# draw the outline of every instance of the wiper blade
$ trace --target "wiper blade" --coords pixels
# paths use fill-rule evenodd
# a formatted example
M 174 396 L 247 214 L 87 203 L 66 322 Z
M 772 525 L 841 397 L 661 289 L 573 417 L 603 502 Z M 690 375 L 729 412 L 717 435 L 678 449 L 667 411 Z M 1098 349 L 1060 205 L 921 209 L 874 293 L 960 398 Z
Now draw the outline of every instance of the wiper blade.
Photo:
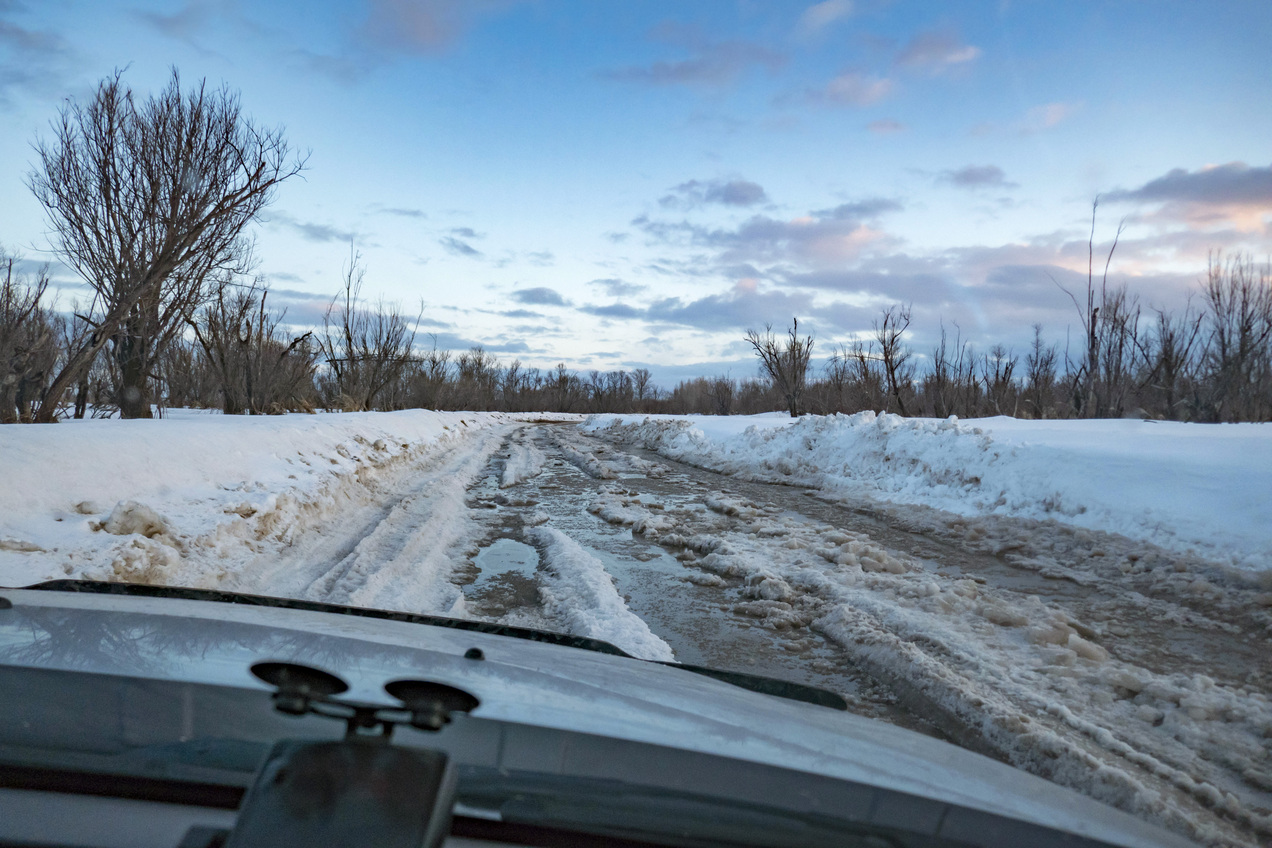
M 631 658 L 630 654 L 610 643 L 596 639 L 527 628 L 470 620 L 340 605 L 323 602 L 214 590 L 86 580 L 63 579 L 43 582 L 21 588 L 32 590 L 206 601 L 264 607 L 321 612 L 410 623 L 504 636 L 549 644 L 571 647 L 621 657 Z
M 781 679 L 666 661 L 657 661 L 662 665 L 680 669 L 713 678 L 750 691 L 844 711 L 848 710 L 848 704 L 842 696 L 828 690 L 804 684 L 795 683 Z

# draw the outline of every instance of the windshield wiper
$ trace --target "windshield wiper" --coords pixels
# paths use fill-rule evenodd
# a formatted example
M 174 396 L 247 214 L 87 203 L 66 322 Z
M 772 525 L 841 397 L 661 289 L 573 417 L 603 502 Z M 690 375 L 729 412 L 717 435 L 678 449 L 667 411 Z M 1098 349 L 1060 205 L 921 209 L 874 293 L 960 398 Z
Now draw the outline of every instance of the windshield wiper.
M 764 676 L 667 661 L 655 661 L 659 664 L 706 676 L 753 692 L 845 711 L 848 709 L 848 704 L 842 696 L 828 690 L 812 686 Z

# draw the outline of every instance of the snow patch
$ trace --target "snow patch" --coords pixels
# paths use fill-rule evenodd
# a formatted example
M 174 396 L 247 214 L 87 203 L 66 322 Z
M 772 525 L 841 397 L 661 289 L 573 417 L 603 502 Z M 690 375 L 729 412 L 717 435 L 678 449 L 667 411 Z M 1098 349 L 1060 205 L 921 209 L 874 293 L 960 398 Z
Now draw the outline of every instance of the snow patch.
M 158 420 L 99 420 L 5 427 L 0 451 L 5 483 L 0 492 L 0 585 L 17 586 L 66 577 L 145 581 L 213 588 L 233 588 L 239 568 L 277 558 L 312 528 L 339 529 L 349 514 L 374 500 L 376 488 L 401 467 L 470 442 L 478 432 L 516 423 L 517 417 L 492 413 L 443 413 L 413 409 L 405 412 L 267 416 L 180 415 Z M 281 587 L 256 584 L 255 590 L 284 595 Z
M 151 538 L 168 532 L 167 522 L 154 510 L 148 506 L 134 501 L 123 501 L 116 505 L 106 520 L 98 525 L 99 529 L 113 535 L 127 535 L 136 534 Z
M 536 476 L 542 472 L 546 459 L 542 451 L 533 445 L 527 444 L 517 444 L 512 447 L 511 453 L 505 464 L 499 485 L 501 489 L 507 489 Z

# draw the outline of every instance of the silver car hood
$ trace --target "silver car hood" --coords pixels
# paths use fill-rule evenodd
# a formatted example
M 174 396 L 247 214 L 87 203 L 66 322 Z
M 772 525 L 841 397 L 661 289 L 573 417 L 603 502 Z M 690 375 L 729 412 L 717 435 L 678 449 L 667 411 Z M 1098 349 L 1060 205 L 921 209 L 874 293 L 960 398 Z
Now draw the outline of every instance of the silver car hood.
M 464 689 L 481 699 L 476 711 L 426 741 L 444 744 L 460 762 L 542 773 L 579 774 L 589 770 L 608 777 L 657 780 L 667 788 L 697 789 L 694 757 L 721 758 L 810 775 L 822 786 L 837 785 L 835 805 L 853 805 L 866 822 L 931 819 L 931 832 L 1003 830 L 1000 844 L 1012 844 L 1011 823 L 1034 825 L 1121 846 L 1184 846 L 1190 843 L 1042 779 L 939 740 L 845 712 L 751 692 L 704 676 L 634 658 L 468 630 L 331 612 L 183 599 L 25 589 L 1 590 L 0 643 L 0 717 L 0 745 L 25 751 L 138 745 L 227 733 L 268 742 L 279 734 L 323 736 L 337 730 L 318 718 L 281 718 L 268 709 L 270 689 L 248 671 L 261 660 L 294 662 L 334 672 L 350 684 L 348 697 L 372 703 L 389 702 L 383 684 L 399 678 L 427 679 Z M 14 686 L 30 686 L 52 673 L 112 683 L 109 698 L 76 705 L 33 725 Z M 737 786 L 730 790 L 767 798 L 765 786 Z M 654 745 L 658 756 L 623 757 Z M 206 692 L 218 693 L 217 708 L 209 708 Z M 484 659 L 465 658 L 476 647 Z M 149 698 L 159 691 L 185 694 Z

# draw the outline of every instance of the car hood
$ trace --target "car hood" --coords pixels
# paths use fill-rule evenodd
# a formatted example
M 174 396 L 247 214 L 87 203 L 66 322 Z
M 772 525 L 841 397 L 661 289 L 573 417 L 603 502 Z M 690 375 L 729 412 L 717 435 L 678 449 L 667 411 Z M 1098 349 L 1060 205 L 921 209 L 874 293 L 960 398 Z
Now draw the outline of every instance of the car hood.
M 0 608 L 0 663 L 10 669 L 102 675 L 134 682 L 176 682 L 233 691 L 268 702 L 270 689 L 248 671 L 253 664 L 265 660 L 301 663 L 337 674 L 349 684 L 348 698 L 391 705 L 383 684 L 401 678 L 426 679 L 461 688 L 481 700 L 466 723 L 515 726 L 526 732 L 561 731 L 779 767 L 1033 823 L 1125 846 L 1190 844 L 1075 793 L 948 743 L 850 713 L 756 693 L 670 666 L 597 651 L 451 627 L 328 612 L 189 599 L 26 589 L 0 591 L 9 608 Z M 481 755 L 496 758 L 514 755 L 505 738 L 500 751 Z

